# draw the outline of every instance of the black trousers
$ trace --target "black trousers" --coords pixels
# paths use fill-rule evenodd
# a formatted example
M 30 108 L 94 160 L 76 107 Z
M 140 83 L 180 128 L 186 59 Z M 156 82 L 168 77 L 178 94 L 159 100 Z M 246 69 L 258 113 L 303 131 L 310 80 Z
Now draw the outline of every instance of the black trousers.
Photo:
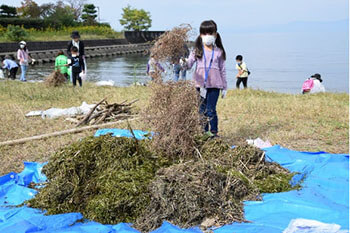
M 18 67 L 15 67 L 11 69 L 10 70 L 9 78 L 13 79 L 12 80 L 16 79 L 16 75 L 18 70 Z
M 247 88 L 247 85 L 248 77 L 246 78 L 237 78 L 236 87 L 238 90 L 240 88 L 240 84 L 243 83 L 244 88 Z
M 82 85 L 82 80 L 80 76 L 79 77 L 80 72 L 72 72 L 72 78 L 73 86 L 76 86 L 76 81 L 78 80 L 80 88 Z

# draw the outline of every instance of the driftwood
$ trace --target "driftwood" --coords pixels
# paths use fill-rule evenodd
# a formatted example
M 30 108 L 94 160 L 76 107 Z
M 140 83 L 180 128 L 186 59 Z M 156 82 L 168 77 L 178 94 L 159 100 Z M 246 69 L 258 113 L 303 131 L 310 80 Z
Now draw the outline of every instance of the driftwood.
M 123 120 L 112 122 L 110 122 L 98 125 L 94 125 L 77 128 L 70 129 L 61 131 L 58 131 L 46 134 L 38 135 L 36 136 L 19 139 L 12 140 L 1 142 L 0 141 L 0 146 L 11 145 L 21 144 L 27 142 L 35 140 L 39 140 L 51 137 L 60 136 L 68 134 L 76 133 L 81 132 L 87 130 L 96 129 L 121 123 L 128 121 L 136 120 L 138 118 L 132 118 L 134 119 Z
M 100 104 L 106 100 L 106 98 L 103 99 L 94 106 L 89 112 L 77 125 L 78 126 L 82 125 L 82 124 L 86 123 L 86 122 L 89 118 L 91 115 Z
M 137 99 L 127 103 L 127 101 L 123 101 L 122 103 L 115 103 L 109 104 L 106 100 L 106 98 L 104 98 L 93 107 L 89 112 L 89 113 L 84 116 L 76 116 L 77 121 L 78 119 L 78 124 L 75 126 L 78 127 L 84 125 L 90 124 L 90 125 L 103 123 L 103 122 L 119 120 L 130 118 L 132 113 L 131 114 L 132 104 L 133 104 L 138 101 Z M 73 122 L 72 118 L 70 121 Z

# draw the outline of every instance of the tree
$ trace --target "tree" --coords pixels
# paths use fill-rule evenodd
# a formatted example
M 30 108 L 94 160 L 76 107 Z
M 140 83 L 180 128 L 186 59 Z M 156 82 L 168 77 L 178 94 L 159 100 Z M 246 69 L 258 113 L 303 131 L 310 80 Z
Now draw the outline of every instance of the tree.
M 76 22 L 78 20 L 79 20 L 82 14 L 82 10 L 87 0 L 64 0 L 64 2 L 65 2 L 73 9 Z
M 127 30 L 142 31 L 147 31 L 151 26 L 152 21 L 150 13 L 142 9 L 138 9 L 132 8 L 129 4 L 128 6 L 122 9 L 123 10 L 122 19 L 119 20 L 121 25 Z
M 82 12 L 83 12 L 81 17 L 86 24 L 91 25 L 96 24 L 96 20 L 97 14 L 96 6 L 93 4 L 86 4 L 83 9 Z
M 23 0 L 25 1 L 21 2 L 21 7 L 18 8 L 17 11 L 22 17 L 29 18 L 39 18 L 41 14 L 41 10 L 39 6 L 35 1 L 31 0 Z
M 75 11 L 70 6 L 66 4 L 62 1 L 58 1 L 56 4 L 56 5 L 53 6 L 52 11 L 48 17 L 45 19 L 56 21 L 63 25 L 64 26 L 70 26 L 74 24 L 76 22 L 75 17 Z
M 9 18 L 18 16 L 17 15 L 17 11 L 16 7 L 14 7 L 6 5 L 5 6 L 4 4 L 0 6 L 0 17 L 4 17 Z

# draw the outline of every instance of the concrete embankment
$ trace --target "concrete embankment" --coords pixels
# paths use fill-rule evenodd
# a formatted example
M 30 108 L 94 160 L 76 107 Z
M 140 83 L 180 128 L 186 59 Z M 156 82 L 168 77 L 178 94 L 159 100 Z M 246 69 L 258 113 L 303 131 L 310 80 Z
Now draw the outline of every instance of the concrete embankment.
M 113 39 L 91 40 L 84 40 L 85 48 L 85 53 L 87 58 L 120 55 L 140 53 L 148 53 L 149 50 L 153 41 L 163 33 L 162 31 L 149 31 L 147 32 L 125 32 L 124 35 L 125 39 Z M 48 41 L 46 42 L 28 42 L 27 46 L 30 51 L 31 56 L 39 63 L 54 62 L 59 50 L 66 52 L 68 43 L 67 41 Z M 16 53 L 18 49 L 18 43 L 0 43 L 0 58 L 3 59 L 7 55 L 16 58 Z

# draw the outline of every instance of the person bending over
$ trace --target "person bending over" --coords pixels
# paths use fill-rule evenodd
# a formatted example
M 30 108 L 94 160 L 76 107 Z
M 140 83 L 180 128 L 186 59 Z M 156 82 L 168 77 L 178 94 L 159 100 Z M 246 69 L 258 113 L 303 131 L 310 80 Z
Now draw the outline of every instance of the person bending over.
M 9 70 L 10 75 L 8 76 L 13 80 L 17 79 L 16 78 L 16 76 L 18 69 L 18 64 L 14 61 L 12 60 L 10 56 L 7 55 L 2 63 L 3 64 L 2 68 L 5 69 Z

